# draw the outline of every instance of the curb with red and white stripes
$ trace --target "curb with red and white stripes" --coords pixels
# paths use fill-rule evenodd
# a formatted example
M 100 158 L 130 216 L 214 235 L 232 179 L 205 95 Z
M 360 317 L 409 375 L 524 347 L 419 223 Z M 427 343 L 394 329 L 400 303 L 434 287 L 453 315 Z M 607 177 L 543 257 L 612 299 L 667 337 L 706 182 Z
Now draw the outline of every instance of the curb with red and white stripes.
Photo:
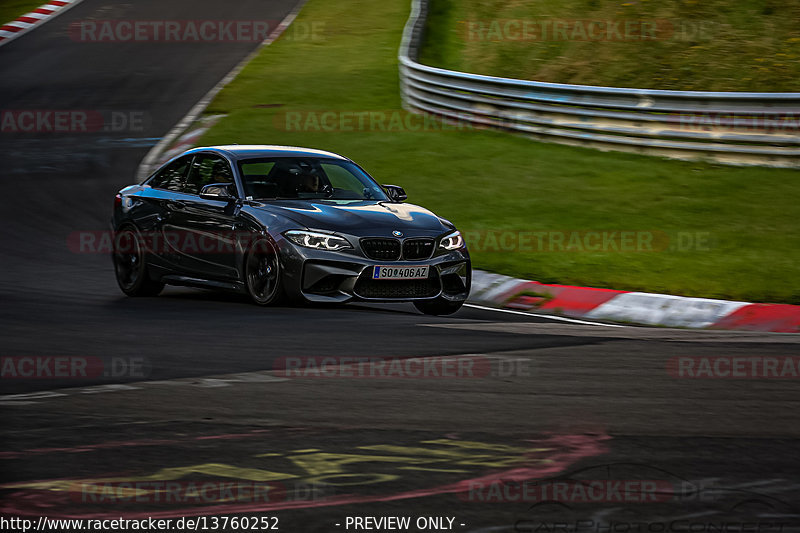
M 551 285 L 475 270 L 469 302 L 503 308 L 550 313 L 569 317 L 670 327 L 699 328 L 777 332 L 786 333 L 800 333 L 800 306 L 784 304 L 761 304 L 713 299 L 683 297 L 670 295 L 559 285 Z
M 6 44 L 65 11 L 81 2 L 83 0 L 52 0 L 33 11 L 19 17 L 15 20 L 7 23 L 0 27 L 0 46 Z

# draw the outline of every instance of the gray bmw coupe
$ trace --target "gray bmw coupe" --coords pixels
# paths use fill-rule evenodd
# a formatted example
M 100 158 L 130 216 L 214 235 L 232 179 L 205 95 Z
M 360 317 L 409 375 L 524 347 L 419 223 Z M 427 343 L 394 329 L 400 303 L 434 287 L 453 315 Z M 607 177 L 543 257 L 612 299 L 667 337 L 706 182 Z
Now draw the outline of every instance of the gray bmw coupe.
M 127 186 L 116 195 L 112 220 L 114 235 L 113 263 L 120 288 L 129 296 L 156 296 L 166 284 L 232 290 L 246 293 L 255 304 L 268 305 L 284 300 L 332 303 L 355 301 L 384 302 L 411 302 L 425 314 L 448 314 L 457 311 L 468 296 L 471 280 L 471 262 L 463 237 L 450 222 L 421 207 L 405 203 L 406 192 L 396 185 L 381 185 L 351 160 L 330 152 L 296 147 L 231 145 L 192 149 L 170 160 L 139 185 Z

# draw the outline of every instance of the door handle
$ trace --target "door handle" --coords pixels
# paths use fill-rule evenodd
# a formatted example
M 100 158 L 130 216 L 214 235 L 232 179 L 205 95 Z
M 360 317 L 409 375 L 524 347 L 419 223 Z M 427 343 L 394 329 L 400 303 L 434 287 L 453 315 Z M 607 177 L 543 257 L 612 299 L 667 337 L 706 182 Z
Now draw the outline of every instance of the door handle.
M 181 210 L 185 208 L 186 204 L 182 201 L 176 201 L 170 201 L 168 204 L 171 209 L 177 210 Z

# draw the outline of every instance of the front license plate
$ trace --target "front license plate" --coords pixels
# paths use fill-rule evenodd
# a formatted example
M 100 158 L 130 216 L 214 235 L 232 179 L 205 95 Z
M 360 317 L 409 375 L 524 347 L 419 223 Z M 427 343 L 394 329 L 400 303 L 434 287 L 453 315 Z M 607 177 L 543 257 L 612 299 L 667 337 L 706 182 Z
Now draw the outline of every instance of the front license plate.
M 414 266 L 410 267 L 402 266 L 374 266 L 373 279 L 396 280 L 421 279 L 427 279 L 429 271 L 429 265 L 424 266 Z

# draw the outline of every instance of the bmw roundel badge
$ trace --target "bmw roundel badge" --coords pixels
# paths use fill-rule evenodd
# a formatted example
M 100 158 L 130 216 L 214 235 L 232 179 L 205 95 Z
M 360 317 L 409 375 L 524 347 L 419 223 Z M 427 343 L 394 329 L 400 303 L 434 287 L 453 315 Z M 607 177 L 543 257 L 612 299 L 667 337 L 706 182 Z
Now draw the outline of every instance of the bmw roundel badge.
M 399 231 L 395 230 L 392 233 L 393 236 L 398 237 L 398 238 L 403 236 L 403 233 Z

